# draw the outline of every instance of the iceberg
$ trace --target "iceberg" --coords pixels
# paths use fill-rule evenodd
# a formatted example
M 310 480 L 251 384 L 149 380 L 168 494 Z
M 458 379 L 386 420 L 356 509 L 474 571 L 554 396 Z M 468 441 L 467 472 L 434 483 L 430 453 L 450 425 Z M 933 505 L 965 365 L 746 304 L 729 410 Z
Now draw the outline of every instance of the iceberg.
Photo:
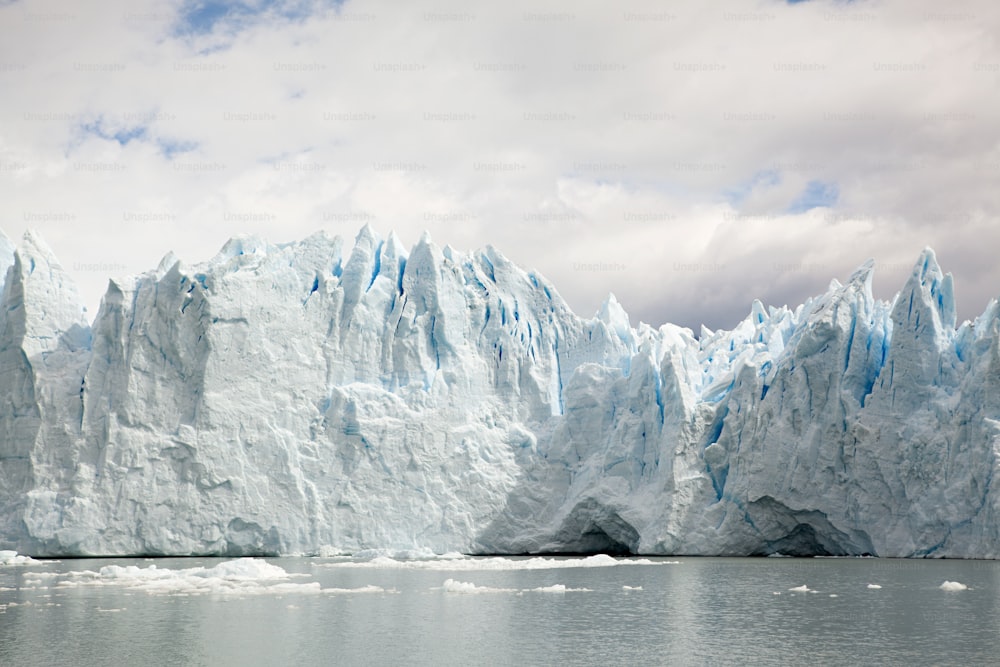
M 259 559 L 243 557 L 206 568 L 201 566 L 181 569 L 159 568 L 155 565 L 142 568 L 132 565 L 105 565 L 98 571 L 83 570 L 66 573 L 45 573 L 58 580 L 54 586 L 59 589 L 89 587 L 118 587 L 154 595 L 183 596 L 208 594 L 218 596 L 277 595 L 295 594 L 302 595 L 328 594 L 333 595 L 360 593 L 386 593 L 395 592 L 371 585 L 351 589 L 333 588 L 322 588 L 318 582 L 298 583 L 288 582 L 290 578 L 306 576 L 289 574 L 282 568 Z
M 493 247 L 467 253 L 437 245 L 426 234 L 408 251 L 394 234 L 383 238 L 366 225 L 351 245 L 322 233 L 282 246 L 251 236 L 232 239 L 208 262 L 188 266 L 169 253 L 154 271 L 110 281 L 96 317 L 89 322 L 72 279 L 38 235 L 29 232 L 17 247 L 0 235 L 0 549 L 34 556 L 274 555 L 363 553 L 758 555 L 1000 558 L 1000 498 L 992 484 L 1000 441 L 1000 308 L 994 299 L 976 321 L 957 323 L 953 283 L 927 248 L 901 290 L 889 303 L 872 298 L 872 262 L 795 309 L 752 303 L 748 317 L 728 332 L 632 324 L 613 295 L 590 320 L 577 316 L 544 277 L 519 267 Z

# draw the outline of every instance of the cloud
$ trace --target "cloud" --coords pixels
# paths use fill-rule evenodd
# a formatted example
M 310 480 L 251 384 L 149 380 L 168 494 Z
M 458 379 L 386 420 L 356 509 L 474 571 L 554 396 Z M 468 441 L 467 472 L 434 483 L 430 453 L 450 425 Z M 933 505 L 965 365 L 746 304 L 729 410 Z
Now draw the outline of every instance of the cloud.
M 930 244 L 956 279 L 961 317 L 974 317 L 1000 289 L 1000 270 L 989 249 L 999 246 L 1000 131 L 994 121 L 1000 95 L 1000 46 L 990 36 L 1000 11 L 984 0 L 952 10 L 930 2 L 760 2 L 579 4 L 473 3 L 450 7 L 434 2 L 244 3 L 105 3 L 91 12 L 40 0 L 0 7 L 0 81 L 8 102 L 0 126 L 0 183 L 5 205 L 0 227 L 13 238 L 33 226 L 50 242 L 95 308 L 109 276 L 85 267 L 112 264 L 129 273 L 150 269 L 170 249 L 190 263 L 206 259 L 235 233 L 257 233 L 279 243 L 307 236 L 319 227 L 351 238 L 365 222 L 413 244 L 425 228 L 440 242 L 467 249 L 493 244 L 517 262 L 545 274 L 580 314 L 591 315 L 612 290 L 636 321 L 732 327 L 756 297 L 775 305 L 800 303 L 871 256 L 876 259 L 876 292 L 888 299 L 900 288 L 920 250 Z

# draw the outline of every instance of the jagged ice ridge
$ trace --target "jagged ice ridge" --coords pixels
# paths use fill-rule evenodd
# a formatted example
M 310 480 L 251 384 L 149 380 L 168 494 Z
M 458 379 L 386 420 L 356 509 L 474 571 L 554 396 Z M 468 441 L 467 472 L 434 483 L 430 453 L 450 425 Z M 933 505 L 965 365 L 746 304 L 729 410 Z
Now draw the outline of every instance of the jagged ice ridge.
M 188 267 L 169 254 L 154 272 L 110 282 L 95 320 L 89 324 L 73 282 L 38 235 L 28 232 L 17 249 L 0 234 L 0 276 L 4 276 L 0 314 L 0 547 L 34 555 L 275 554 L 351 552 L 375 548 L 474 553 L 813 554 L 993 558 L 1000 556 L 999 496 L 993 482 L 1000 432 L 1000 310 L 995 299 L 978 319 L 957 326 L 952 283 L 928 248 L 892 303 L 872 299 L 872 262 L 794 310 L 753 305 L 749 316 L 732 331 L 692 331 L 671 325 L 635 328 L 612 296 L 593 319 L 578 318 L 544 278 L 519 268 L 492 247 L 470 254 L 436 246 L 426 234 L 411 250 L 364 227 L 347 255 L 342 240 L 319 233 L 297 243 L 276 246 L 254 237 L 233 238 L 212 261 Z

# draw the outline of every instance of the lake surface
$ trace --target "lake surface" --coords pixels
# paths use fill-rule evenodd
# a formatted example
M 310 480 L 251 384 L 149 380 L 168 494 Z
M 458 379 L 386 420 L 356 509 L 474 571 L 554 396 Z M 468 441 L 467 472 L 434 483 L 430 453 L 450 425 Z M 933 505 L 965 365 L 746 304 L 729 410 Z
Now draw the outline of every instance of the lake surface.
M 477 559 L 402 561 L 387 558 L 182 559 L 81 559 L 0 566 L 0 665 L 363 665 L 840 664 L 1000 664 L 1000 563 L 985 561 L 925 561 L 865 559 L 716 558 L 620 559 L 601 556 L 588 559 Z M 944 581 L 961 582 L 968 590 L 942 591 Z

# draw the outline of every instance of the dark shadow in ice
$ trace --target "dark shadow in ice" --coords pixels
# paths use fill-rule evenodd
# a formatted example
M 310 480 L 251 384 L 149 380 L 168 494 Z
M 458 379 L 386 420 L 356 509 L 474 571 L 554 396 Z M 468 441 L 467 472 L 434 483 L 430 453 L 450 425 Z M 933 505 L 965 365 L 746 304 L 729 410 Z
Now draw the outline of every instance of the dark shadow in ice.
M 843 531 L 834 526 L 825 513 L 817 510 L 795 510 L 768 495 L 747 504 L 747 517 L 766 540 L 765 544 L 752 555 L 770 555 L 776 553 L 799 557 L 820 556 L 876 555 L 874 547 L 868 534 L 863 531 Z
M 640 537 L 638 531 L 615 511 L 592 497 L 576 504 L 562 523 L 554 538 L 555 546 L 553 551 L 586 554 L 630 555 L 637 553 Z
M 478 537 L 484 553 L 582 555 L 606 554 L 616 556 L 637 555 L 639 550 L 640 536 L 637 530 L 612 507 L 592 498 L 588 498 L 575 504 L 561 521 L 553 522 L 559 528 L 546 530 L 543 522 L 527 522 L 511 521 L 513 513 L 509 504 L 506 513 Z M 525 530 L 525 524 L 534 526 L 537 531 Z M 515 503 L 513 507 L 522 510 L 526 509 Z

